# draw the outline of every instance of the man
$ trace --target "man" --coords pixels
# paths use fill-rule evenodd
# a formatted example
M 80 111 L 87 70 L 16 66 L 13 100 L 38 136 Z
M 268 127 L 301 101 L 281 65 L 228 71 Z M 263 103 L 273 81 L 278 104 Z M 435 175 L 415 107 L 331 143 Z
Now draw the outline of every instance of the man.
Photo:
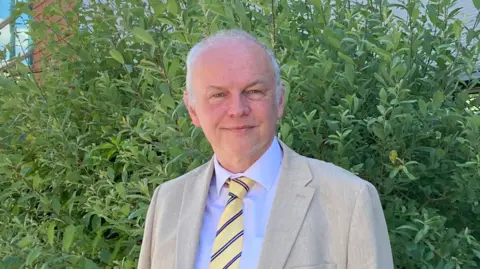
M 378 194 L 371 184 L 332 164 L 304 157 L 296 153 L 275 137 L 277 120 L 282 117 L 285 98 L 278 65 L 272 53 L 263 45 L 247 33 L 236 30 L 220 32 L 203 40 L 190 51 L 187 60 L 187 89 L 184 95 L 184 100 L 194 124 L 203 130 L 215 153 L 211 161 L 184 175 L 161 185 L 155 191 L 148 211 L 139 262 L 139 269 L 215 269 L 219 268 L 264 269 L 296 268 L 311 269 L 392 269 L 393 265 L 387 229 Z

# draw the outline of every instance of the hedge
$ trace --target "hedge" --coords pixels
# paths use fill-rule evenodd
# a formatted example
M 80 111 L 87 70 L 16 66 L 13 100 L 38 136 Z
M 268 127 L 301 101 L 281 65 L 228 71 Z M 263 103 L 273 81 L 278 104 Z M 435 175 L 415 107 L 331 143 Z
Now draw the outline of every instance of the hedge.
M 78 3 L 70 10 L 64 10 L 59 2 L 45 8 L 43 16 L 57 16 L 65 20 L 61 25 L 47 21 L 30 21 L 30 33 L 34 40 L 43 40 L 44 56 L 35 71 L 18 60 L 0 76 L 0 256 L 0 268 L 134 268 L 137 262 L 147 207 L 155 187 L 208 161 L 212 151 L 202 132 L 192 125 L 181 99 L 185 84 L 185 60 L 188 50 L 203 37 L 220 29 L 239 28 L 250 32 L 276 52 L 288 96 L 285 116 L 279 124 L 278 137 L 302 154 L 335 163 L 373 183 L 379 191 L 388 225 L 396 268 L 480 268 L 480 128 L 479 102 L 470 93 L 478 79 L 460 80 L 475 71 L 480 52 L 478 22 L 470 29 L 459 20 L 463 10 L 453 9 L 454 0 L 437 0 L 426 3 L 414 0 L 392 4 L 380 0 L 357 3 L 345 0 L 326 1 L 196 0 L 141 1 L 117 0 L 82 5 Z M 19 3 L 17 12 L 31 12 L 26 4 Z

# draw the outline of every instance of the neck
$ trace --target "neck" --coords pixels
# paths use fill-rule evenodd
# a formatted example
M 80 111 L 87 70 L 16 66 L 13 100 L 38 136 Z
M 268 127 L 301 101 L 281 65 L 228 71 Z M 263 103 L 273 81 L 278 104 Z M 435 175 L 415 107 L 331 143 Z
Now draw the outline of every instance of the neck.
M 249 167 L 251 167 L 260 156 L 254 159 L 246 158 L 233 158 L 235 157 L 221 158 L 221 157 L 217 155 L 217 159 L 220 165 L 225 169 L 233 173 L 242 173 L 246 171 Z

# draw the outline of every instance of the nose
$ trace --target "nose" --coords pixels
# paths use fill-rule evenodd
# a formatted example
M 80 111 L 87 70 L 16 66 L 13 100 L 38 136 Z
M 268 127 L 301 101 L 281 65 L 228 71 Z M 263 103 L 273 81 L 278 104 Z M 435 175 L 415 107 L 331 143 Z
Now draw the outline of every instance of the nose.
M 237 94 L 233 95 L 233 93 L 230 97 L 228 109 L 228 116 L 231 117 L 235 117 L 247 115 L 250 111 L 250 107 L 249 105 L 248 98 L 242 94 Z

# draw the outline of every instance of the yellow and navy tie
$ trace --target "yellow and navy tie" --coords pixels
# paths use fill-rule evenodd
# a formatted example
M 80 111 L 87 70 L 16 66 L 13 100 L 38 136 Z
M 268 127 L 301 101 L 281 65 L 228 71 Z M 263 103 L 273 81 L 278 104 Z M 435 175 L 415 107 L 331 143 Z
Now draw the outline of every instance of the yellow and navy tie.
M 240 178 L 230 179 L 227 182 L 229 186 L 229 199 L 220 220 L 213 246 L 211 260 L 209 269 L 224 269 L 228 268 L 233 269 L 238 269 L 243 246 L 243 217 L 242 200 L 245 195 L 255 183 L 253 180 L 245 177 L 238 177 Z

